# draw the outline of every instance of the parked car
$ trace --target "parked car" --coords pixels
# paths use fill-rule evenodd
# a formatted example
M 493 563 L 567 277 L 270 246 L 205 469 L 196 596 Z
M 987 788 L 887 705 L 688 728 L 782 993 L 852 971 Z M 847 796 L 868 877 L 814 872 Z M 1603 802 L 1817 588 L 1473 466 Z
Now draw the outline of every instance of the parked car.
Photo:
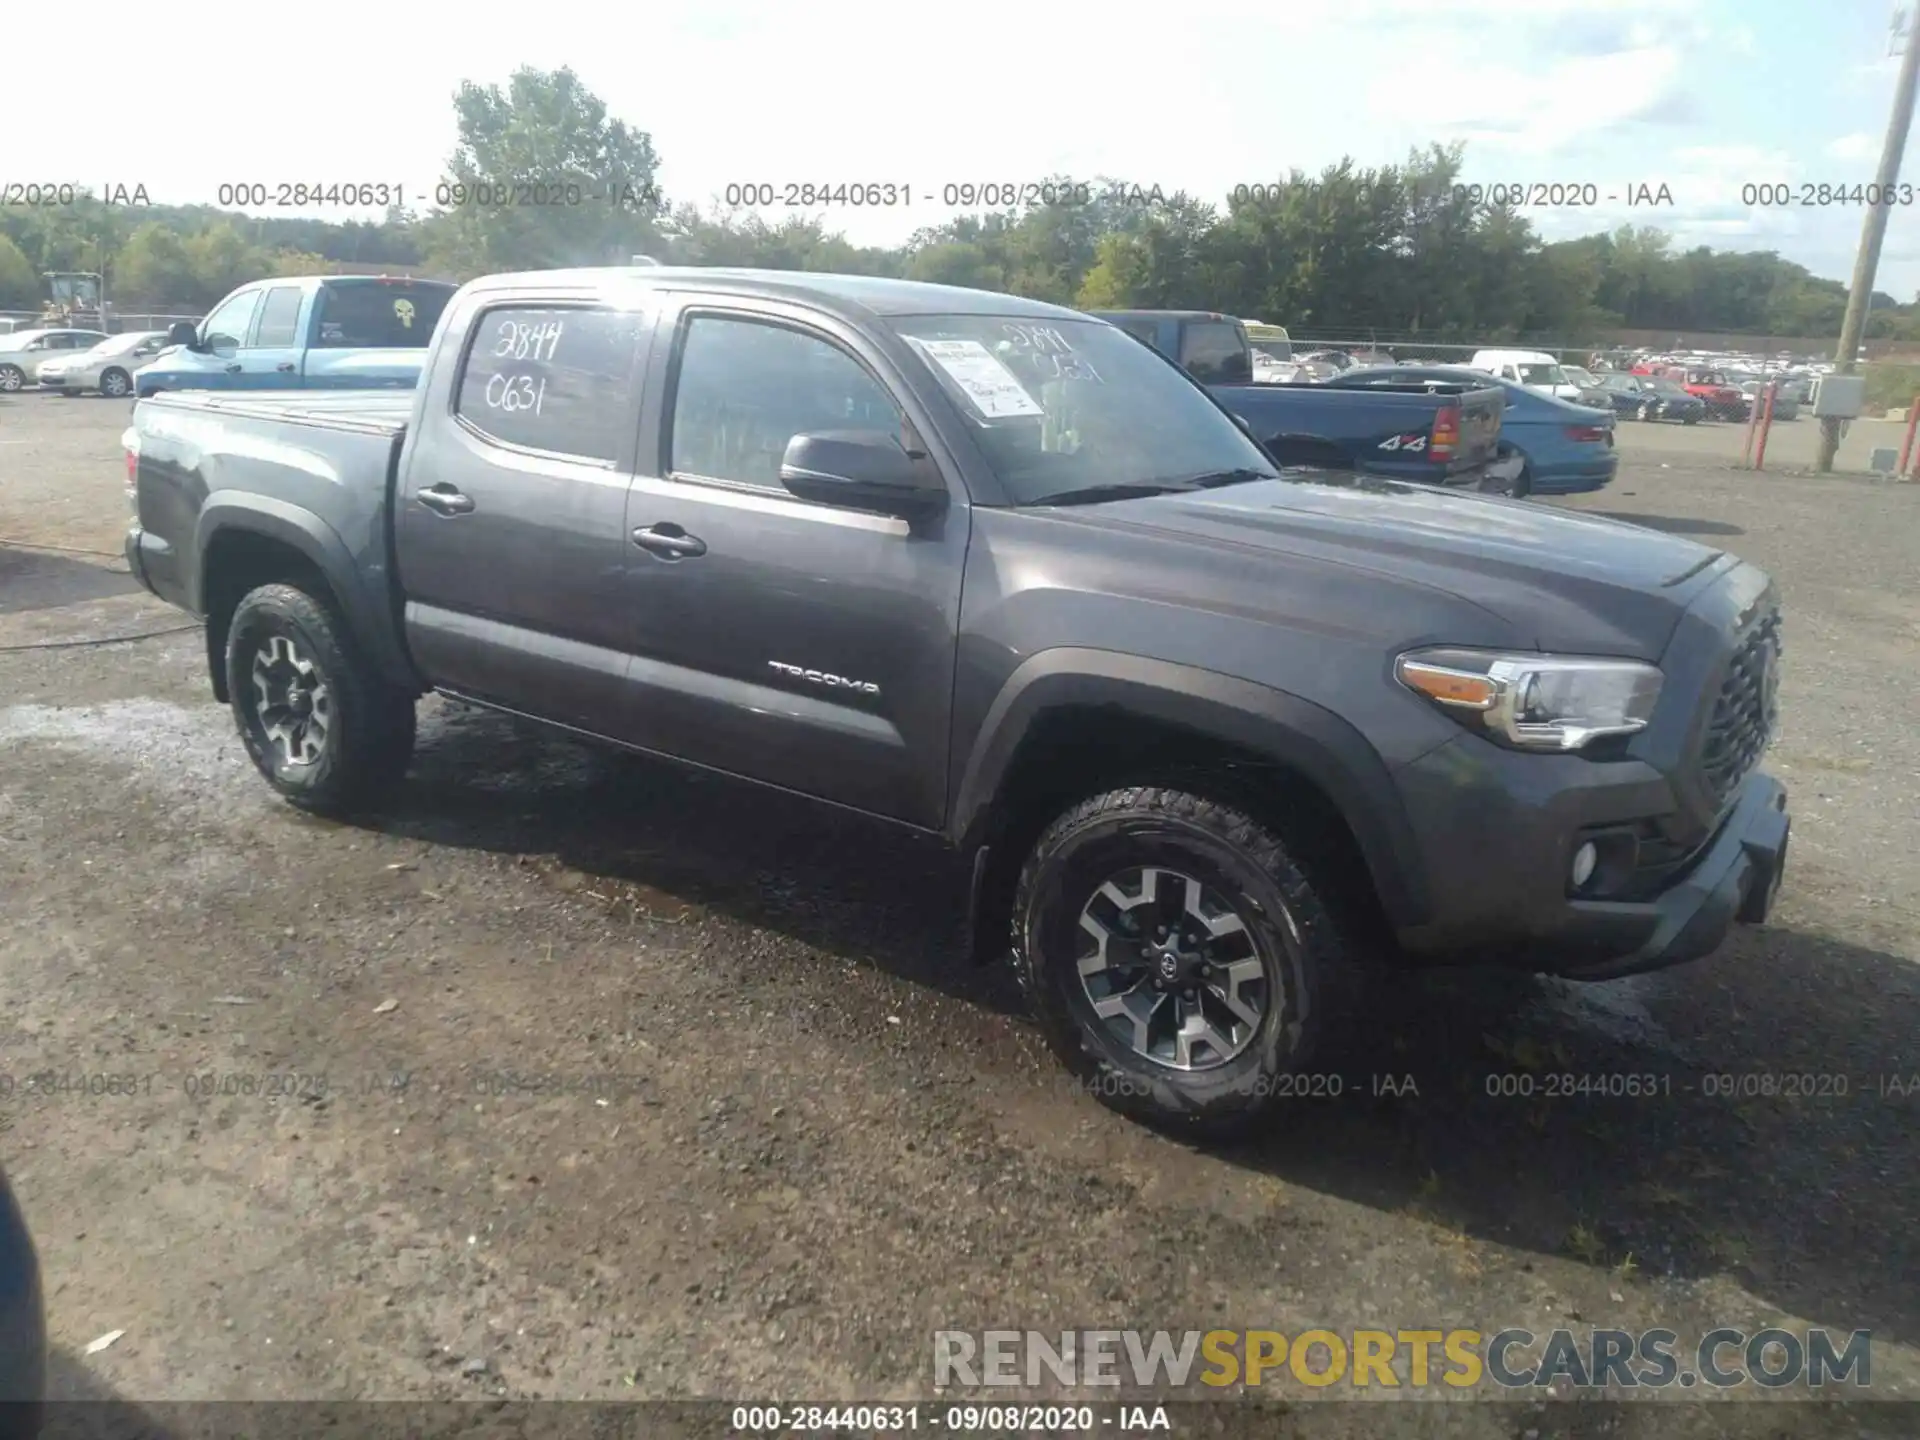
M 1666 377 L 1615 372 L 1602 377 L 1603 388 L 1608 392 L 1615 413 L 1644 421 L 1671 420 L 1690 425 L 1696 424 L 1706 416 L 1706 404 Z
M 1576 403 L 1594 408 L 1611 411 L 1613 407 L 1610 393 L 1605 390 L 1598 375 L 1584 368 L 1572 366 L 1562 366 L 1562 372 L 1577 390 Z
M 1782 383 L 1776 390 L 1773 407 L 1773 420 L 1778 421 L 1793 421 L 1799 418 L 1800 404 L 1795 387 Z M 1751 381 L 1739 387 L 1746 398 L 1747 414 L 1751 418 L 1755 405 L 1763 405 L 1767 381 Z
M 162 395 L 137 404 L 128 438 L 136 515 L 125 550 L 142 585 L 204 620 L 209 677 L 265 782 L 298 807 L 339 812 L 386 797 L 409 764 L 416 698 L 431 691 L 863 813 L 958 851 L 978 960 L 1011 959 L 1047 1040 L 1093 1094 L 1159 1124 L 1209 1133 L 1278 1109 L 1336 1013 L 1331 985 L 1358 949 L 1411 961 L 1492 960 L 1595 980 L 1695 959 L 1770 912 L 1789 840 L 1785 789 L 1755 766 L 1775 726 L 1778 597 L 1763 571 L 1691 539 L 1582 515 L 1352 473 L 1283 475 L 1193 378 L 1103 321 L 1029 299 L 868 276 L 665 267 L 537 272 L 471 281 L 447 308 L 413 396 Z
M 1335 373 L 1352 367 L 1355 363 L 1353 356 L 1343 351 L 1327 349 L 1319 349 L 1298 357 L 1305 362 L 1327 367 Z
M 37 382 L 41 366 L 51 360 L 71 357 L 74 353 L 86 350 L 108 337 L 103 331 L 63 328 L 37 328 L 16 331 L 0 336 L 0 392 L 15 393 Z
M 134 374 L 136 393 L 142 397 L 173 389 L 247 390 L 413 388 L 433 329 L 456 287 L 446 282 L 385 277 L 309 276 L 254 282 L 231 293 L 197 326 L 182 322 L 168 332 L 169 347 Z
M 1499 430 L 1501 449 L 1518 456 L 1522 463 L 1506 493 L 1517 497 L 1582 493 L 1603 489 L 1617 474 L 1620 459 L 1614 445 L 1614 413 L 1570 403 L 1517 382 L 1495 379 L 1506 399 Z M 1477 372 L 1458 366 L 1400 366 L 1388 371 L 1350 371 L 1328 384 L 1328 388 L 1366 388 L 1396 380 L 1444 387 L 1472 382 Z
M 1650 364 L 1635 367 L 1633 373 L 1652 378 L 1670 379 L 1704 403 L 1707 417 L 1714 419 L 1744 419 L 1747 412 L 1746 398 L 1739 389 L 1728 383 L 1724 375 L 1717 370 L 1695 366 Z
M 167 336 L 165 331 L 139 331 L 110 336 L 88 350 L 76 353 L 70 358 L 56 358 L 42 364 L 37 375 L 42 388 L 59 390 L 65 396 L 75 396 L 87 391 L 96 391 L 113 399 L 133 394 L 133 372 L 166 348 Z
M 1218 314 L 1178 311 L 1093 312 L 1139 338 L 1208 386 L 1212 395 L 1238 417 L 1278 464 L 1360 469 L 1425 483 L 1503 490 L 1519 467 L 1500 465 L 1498 438 L 1502 401 L 1498 392 L 1478 376 L 1443 393 L 1429 386 L 1380 384 L 1362 392 L 1334 390 L 1325 385 L 1285 386 L 1254 384 L 1250 350 L 1240 321 Z M 1342 374 L 1358 373 L 1365 367 L 1353 366 Z
M 4 1173 L 0 1171 L 0 1440 L 34 1440 L 40 1431 L 44 1398 L 47 1343 L 43 1296 L 38 1260 L 21 1212 Z
M 1468 368 L 1488 372 L 1503 380 L 1563 399 L 1577 401 L 1580 397 L 1579 387 L 1566 375 L 1557 358 L 1545 352 L 1509 349 L 1483 349 L 1475 353 L 1468 362 Z

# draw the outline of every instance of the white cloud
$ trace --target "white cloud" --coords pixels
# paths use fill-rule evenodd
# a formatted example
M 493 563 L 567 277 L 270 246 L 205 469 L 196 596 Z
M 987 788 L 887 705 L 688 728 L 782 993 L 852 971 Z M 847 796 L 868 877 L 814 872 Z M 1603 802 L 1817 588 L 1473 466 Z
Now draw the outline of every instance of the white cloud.
M 1874 161 L 1879 157 L 1880 139 L 1866 132 L 1856 132 L 1838 138 L 1828 143 L 1824 149 L 1824 154 L 1833 159 L 1852 162 Z

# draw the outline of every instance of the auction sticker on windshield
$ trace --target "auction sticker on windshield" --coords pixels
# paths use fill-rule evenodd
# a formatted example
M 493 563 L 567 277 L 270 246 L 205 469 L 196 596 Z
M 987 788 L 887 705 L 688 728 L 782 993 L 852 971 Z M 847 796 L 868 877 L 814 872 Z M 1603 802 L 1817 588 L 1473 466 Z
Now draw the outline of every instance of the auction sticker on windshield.
M 1011 371 L 980 342 L 973 340 L 919 340 L 913 341 L 952 381 L 979 414 L 988 419 L 1044 415 L 1043 407 L 1033 400 Z

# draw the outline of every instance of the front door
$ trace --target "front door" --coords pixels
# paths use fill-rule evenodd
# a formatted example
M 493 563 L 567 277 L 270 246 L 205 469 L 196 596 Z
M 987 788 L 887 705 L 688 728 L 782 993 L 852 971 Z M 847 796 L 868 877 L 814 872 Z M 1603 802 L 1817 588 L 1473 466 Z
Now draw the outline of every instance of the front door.
M 398 563 L 410 647 L 424 672 L 452 691 L 586 730 L 630 739 L 624 688 L 629 630 L 622 607 L 627 550 L 624 522 L 650 312 L 518 298 L 479 315 L 462 369 L 444 393 L 436 378 L 433 406 L 451 402 L 453 418 L 432 421 L 410 454 L 395 497 Z
M 255 288 L 234 294 L 217 307 L 201 326 L 202 351 L 192 356 L 201 375 L 195 378 L 198 385 L 214 389 L 239 389 L 245 387 L 244 368 L 241 353 L 250 339 L 262 296 L 261 289 Z
M 959 489 L 941 518 L 918 523 L 801 500 L 783 488 L 777 472 L 788 440 L 802 431 L 872 430 L 922 450 L 887 363 L 857 332 L 807 310 L 680 297 L 678 313 L 661 321 L 648 416 L 628 507 L 627 614 L 633 626 L 629 689 L 653 747 L 706 765 L 932 829 L 943 821 L 957 620 L 970 514 Z

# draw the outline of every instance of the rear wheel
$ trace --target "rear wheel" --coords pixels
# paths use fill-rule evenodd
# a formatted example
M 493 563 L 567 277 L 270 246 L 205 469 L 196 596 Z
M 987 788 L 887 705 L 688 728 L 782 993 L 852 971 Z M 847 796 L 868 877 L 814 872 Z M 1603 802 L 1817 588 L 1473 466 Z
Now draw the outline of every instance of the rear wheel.
M 233 715 L 250 756 L 268 782 L 293 805 L 317 812 L 340 812 L 365 802 L 402 777 L 413 748 L 415 716 L 413 697 L 386 684 L 354 650 L 346 627 L 326 604 L 294 586 L 272 583 L 246 594 L 233 615 L 227 643 L 227 677 Z
M 1021 983 L 1050 1047 L 1081 1083 L 1111 1108 L 1162 1128 L 1219 1137 L 1252 1125 L 1280 1099 L 1306 1092 L 1291 1080 L 1309 1060 L 1325 1024 L 1321 1002 L 1330 972 L 1343 965 L 1343 943 L 1328 908 L 1279 835 L 1244 811 L 1181 789 L 1128 786 L 1085 800 L 1057 818 L 1035 843 L 1018 881 L 1013 914 L 1014 950 Z
M 24 388 L 25 380 L 25 373 L 20 367 L 10 364 L 0 364 L 0 392 L 15 393 Z

